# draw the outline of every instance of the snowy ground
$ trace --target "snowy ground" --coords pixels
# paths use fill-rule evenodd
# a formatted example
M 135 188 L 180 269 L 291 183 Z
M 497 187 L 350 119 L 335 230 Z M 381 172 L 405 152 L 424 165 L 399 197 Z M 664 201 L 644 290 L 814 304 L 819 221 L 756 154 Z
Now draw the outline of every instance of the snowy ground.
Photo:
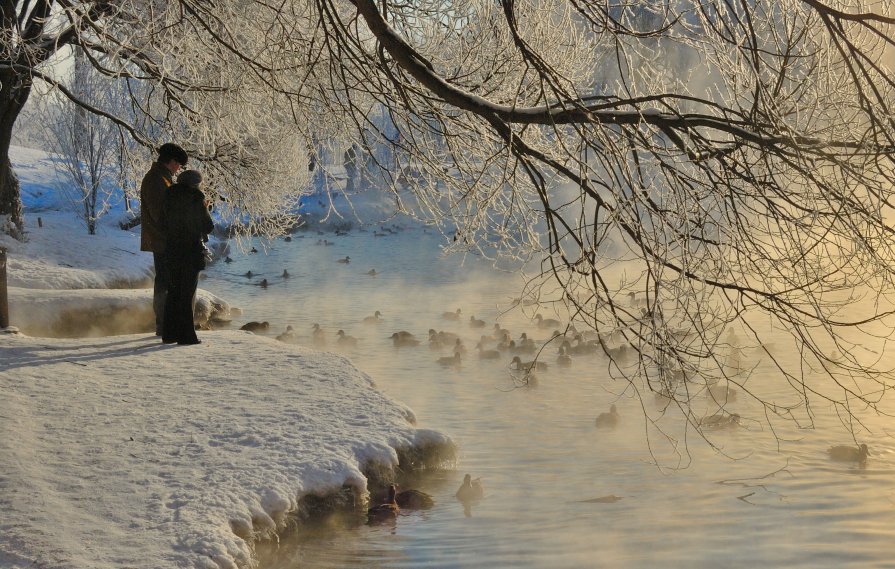
M 249 567 L 252 549 L 246 539 L 280 528 L 303 495 L 331 493 L 346 485 L 365 490 L 364 467 L 374 463 L 396 466 L 398 449 L 450 443 L 443 435 L 414 428 L 412 412 L 375 389 L 370 380 L 341 356 L 288 345 L 242 332 L 204 332 L 201 346 L 165 347 L 153 336 L 135 335 L 73 340 L 45 340 L 10 334 L 0 336 L 0 506 L 0 566 L 80 568 Z
M 366 472 L 388 473 L 402 455 L 452 457 L 453 445 L 445 435 L 415 427 L 412 411 L 378 391 L 369 378 L 341 356 L 285 344 L 242 331 L 201 332 L 201 346 L 164 346 L 151 334 L 71 339 L 40 338 L 17 333 L 0 334 L 0 561 L 0 568 L 149 568 L 174 567 L 229 568 L 252 566 L 252 542 L 283 528 L 290 515 L 300 511 L 303 496 L 326 496 L 348 485 L 362 496 L 367 486 Z M 46 155 L 20 150 L 13 157 L 26 197 L 28 242 L 22 243 L 0 236 L 0 246 L 8 247 L 11 321 L 51 327 L 77 311 L 96 321 L 137 308 L 149 319 L 150 289 L 108 290 L 148 281 L 151 255 L 139 252 L 139 236 L 104 221 L 97 236 L 89 236 L 72 214 L 52 210 L 56 201 L 47 189 Z M 227 304 L 209 294 L 200 295 L 209 306 Z M 125 316 L 124 329 L 135 324 Z

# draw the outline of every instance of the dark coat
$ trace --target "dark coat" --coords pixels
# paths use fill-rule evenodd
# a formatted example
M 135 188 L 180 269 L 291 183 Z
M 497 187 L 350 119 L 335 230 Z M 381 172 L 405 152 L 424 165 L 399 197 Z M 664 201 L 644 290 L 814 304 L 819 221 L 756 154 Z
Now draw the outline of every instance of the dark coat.
M 168 263 L 181 264 L 200 270 L 205 268 L 205 248 L 204 243 L 213 229 L 213 222 L 205 202 L 204 194 L 197 188 L 177 182 L 168 189 L 165 201 L 163 219 L 164 236 L 166 243 L 165 256 Z
M 141 250 L 157 253 L 163 253 L 165 249 L 162 221 L 166 192 L 172 183 L 172 173 L 160 162 L 155 162 L 142 180 L 140 190 L 141 216 Z

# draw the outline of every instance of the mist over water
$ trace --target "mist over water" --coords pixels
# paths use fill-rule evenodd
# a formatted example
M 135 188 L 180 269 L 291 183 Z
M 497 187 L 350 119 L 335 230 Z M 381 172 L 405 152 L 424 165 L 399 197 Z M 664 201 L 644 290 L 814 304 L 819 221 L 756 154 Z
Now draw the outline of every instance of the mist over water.
M 270 337 L 292 325 L 297 343 L 313 346 L 312 323 L 323 328 L 327 349 L 345 354 L 385 392 L 413 408 L 421 426 L 448 432 L 461 447 L 458 470 L 424 473 L 404 482 L 433 495 L 437 505 L 429 511 L 404 513 L 392 524 L 370 526 L 335 518 L 301 529 L 278 544 L 259 547 L 263 567 L 522 567 L 773 566 L 890 566 L 895 520 L 895 492 L 892 447 L 885 420 L 870 418 L 874 434 L 863 434 L 872 454 L 865 466 L 830 461 L 825 450 L 832 444 L 852 444 L 831 407 L 814 407 L 816 430 L 778 423 L 776 433 L 761 423 L 763 409 L 739 392 L 725 408 L 742 416 L 740 426 L 712 431 L 713 450 L 650 392 L 640 400 L 625 382 L 610 379 L 604 356 L 575 354 L 571 368 L 557 367 L 557 344 L 548 345 L 539 358 L 551 366 L 528 388 L 514 381 L 508 366 L 513 355 L 505 351 L 498 360 L 478 360 L 475 343 L 498 322 L 518 342 L 522 331 L 541 343 L 552 333 L 531 321 L 538 310 L 547 318 L 562 318 L 544 308 L 512 306 L 523 282 L 517 273 L 496 271 L 478 258 L 441 257 L 438 237 L 414 228 L 380 237 L 362 231 L 344 235 L 296 234 L 291 242 L 276 241 L 266 253 L 232 255 L 234 261 L 211 266 L 203 286 L 244 310 L 234 328 L 250 320 L 270 322 Z M 749 385 L 784 398 L 789 389 L 753 346 L 742 347 L 743 362 L 756 367 Z M 451 356 L 453 343 L 434 350 L 428 346 L 428 329 L 457 333 L 467 350 L 459 367 L 440 365 L 437 359 Z M 453 496 L 466 472 L 483 479 L 486 497 L 466 510 Z M 616 428 L 596 428 L 594 418 L 616 404 L 620 418 Z M 401 329 L 413 333 L 420 346 L 395 348 L 388 336 Z M 692 401 L 710 415 L 718 406 L 706 395 L 696 393 Z M 768 339 L 784 358 L 793 357 L 783 336 Z M 337 330 L 358 339 L 356 348 L 338 344 Z M 362 323 L 377 310 L 383 314 L 381 324 Z M 442 315 L 460 308 L 460 320 L 445 320 Z M 487 323 L 482 329 L 469 326 L 471 315 Z M 675 439 L 664 438 L 647 416 Z M 616 501 L 593 501 L 606 496 L 622 497 Z M 529 361 L 535 354 L 517 354 Z

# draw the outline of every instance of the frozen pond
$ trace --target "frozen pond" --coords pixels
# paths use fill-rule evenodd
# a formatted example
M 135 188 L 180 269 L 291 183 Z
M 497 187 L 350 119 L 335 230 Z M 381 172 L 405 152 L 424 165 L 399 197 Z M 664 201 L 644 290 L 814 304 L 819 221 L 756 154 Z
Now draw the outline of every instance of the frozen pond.
M 262 552 L 262 568 L 426 567 L 463 568 L 693 567 L 890 567 L 895 535 L 895 489 L 892 447 L 882 420 L 872 419 L 875 435 L 864 438 L 873 453 L 864 469 L 853 463 L 831 462 L 825 451 L 831 445 L 851 442 L 830 408 L 815 408 L 817 429 L 790 429 L 773 434 L 748 417 L 761 417 L 762 410 L 742 396 L 728 407 L 744 417 L 741 427 L 713 433 L 722 455 L 691 434 L 685 442 L 691 457 L 685 469 L 661 468 L 678 464 L 666 441 L 659 440 L 643 415 L 657 416 L 663 404 L 650 395 L 641 403 L 623 382 L 608 380 L 607 361 L 598 355 L 576 356 L 570 369 L 557 367 L 555 346 L 547 347 L 541 359 L 551 365 L 534 388 L 515 388 L 508 371 L 511 353 L 496 360 L 479 360 L 473 351 L 477 340 L 498 322 L 518 340 L 522 332 L 542 341 L 552 332 L 534 325 L 531 308 L 507 311 L 521 284 L 518 275 L 497 272 L 475 258 L 440 257 L 437 237 L 417 228 L 377 237 L 370 231 L 336 235 L 297 234 L 291 242 L 276 241 L 266 253 L 232 255 L 234 262 L 214 265 L 201 285 L 245 310 L 235 327 L 249 320 L 269 320 L 271 336 L 293 325 L 299 343 L 312 345 L 311 324 L 320 323 L 329 349 L 345 353 L 385 391 L 416 411 L 420 425 L 448 432 L 461 447 L 458 470 L 424 474 L 412 483 L 436 498 L 434 509 L 400 515 L 395 524 L 367 525 L 335 518 L 307 528 Z M 426 341 L 429 328 L 458 334 L 469 351 L 459 368 L 444 367 L 436 361 L 452 354 L 450 347 L 431 350 Z M 466 472 L 483 479 L 486 497 L 467 510 L 453 496 Z M 423 341 L 417 348 L 394 348 L 388 336 L 399 330 L 410 331 Z M 615 403 L 621 418 L 615 429 L 597 429 L 594 418 Z M 772 393 L 779 380 L 771 368 L 760 365 L 753 378 Z M 359 340 L 355 348 L 340 349 L 335 333 L 340 329 Z M 363 324 L 363 319 L 378 310 L 384 316 L 381 324 Z M 461 309 L 460 321 L 444 320 L 441 314 Z M 484 330 L 469 326 L 472 315 L 487 322 Z M 623 498 L 616 501 L 592 501 L 610 495 Z

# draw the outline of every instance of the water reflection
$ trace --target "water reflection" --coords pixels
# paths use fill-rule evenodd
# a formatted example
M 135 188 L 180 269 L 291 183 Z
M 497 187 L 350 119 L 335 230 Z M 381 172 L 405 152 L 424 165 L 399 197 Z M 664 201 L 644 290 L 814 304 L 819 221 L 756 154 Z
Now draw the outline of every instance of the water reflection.
M 830 461 L 829 447 L 847 443 L 832 407 L 812 407 L 813 431 L 776 421 L 769 429 L 764 409 L 738 386 L 706 382 L 695 369 L 657 369 L 669 390 L 637 394 L 627 382 L 610 379 L 609 362 L 583 337 L 555 338 L 553 326 L 538 323 L 563 317 L 518 301 L 519 277 L 494 271 L 474 259 L 440 258 L 435 237 L 410 230 L 373 239 L 369 234 L 327 235 L 319 247 L 316 236 L 275 243 L 267 255 L 232 255 L 233 262 L 212 267 L 203 286 L 243 307 L 245 321 L 269 321 L 271 338 L 292 327 L 292 342 L 341 352 L 372 377 L 382 390 L 414 409 L 421 425 L 451 433 L 461 448 L 460 471 L 427 472 L 401 484 L 430 493 L 436 502 L 431 510 L 404 512 L 387 525 L 367 525 L 355 515 L 336 514 L 301 528 L 278 543 L 260 547 L 262 567 L 553 567 L 740 566 L 764 563 L 773 566 L 886 566 L 889 562 L 895 515 L 889 440 L 867 435 L 871 454 L 866 464 Z M 761 356 L 765 348 L 789 358 L 783 337 L 770 337 L 780 346 L 750 346 L 734 336 L 726 364 L 731 371 L 754 369 L 747 388 L 786 404 L 790 387 Z M 482 499 L 464 504 L 454 496 L 467 472 L 481 478 L 488 491 Z M 711 438 L 703 441 L 682 418 L 676 402 L 685 396 Z M 547 369 L 529 370 L 531 339 Z M 439 361 L 454 358 L 458 339 L 466 350 L 459 363 Z M 596 423 L 615 406 L 612 428 Z M 871 418 L 871 426 L 884 433 L 884 420 Z M 610 345 L 624 359 L 623 348 L 610 337 Z M 356 342 L 339 343 L 338 330 Z M 262 277 L 268 279 L 267 290 L 255 285 Z

